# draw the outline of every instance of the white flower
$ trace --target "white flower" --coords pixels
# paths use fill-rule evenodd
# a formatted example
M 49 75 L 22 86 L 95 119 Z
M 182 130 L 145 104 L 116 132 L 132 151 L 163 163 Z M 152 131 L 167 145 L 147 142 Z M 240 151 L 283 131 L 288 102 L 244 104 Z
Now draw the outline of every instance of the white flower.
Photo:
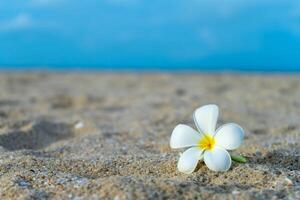
M 216 127 L 219 110 L 216 105 L 205 105 L 195 110 L 193 118 L 199 132 L 186 125 L 180 124 L 175 127 L 172 133 L 170 141 L 170 145 L 173 149 L 189 147 L 180 157 L 177 166 L 179 171 L 187 174 L 192 173 L 195 169 L 199 160 L 203 158 L 205 163 L 210 170 L 217 171 L 227 171 L 231 165 L 231 158 L 227 150 L 233 150 L 239 147 L 243 141 L 244 135 L 244 131 L 239 125 L 232 123 L 226 124 L 220 127 L 216 131 Z

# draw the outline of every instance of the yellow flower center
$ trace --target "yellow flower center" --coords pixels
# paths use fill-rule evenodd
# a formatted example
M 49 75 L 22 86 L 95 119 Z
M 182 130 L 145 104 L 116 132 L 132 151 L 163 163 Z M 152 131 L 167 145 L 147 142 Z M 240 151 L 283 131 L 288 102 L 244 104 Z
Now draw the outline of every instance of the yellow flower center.
M 198 142 L 198 147 L 203 150 L 212 150 L 214 148 L 215 144 L 216 143 L 214 138 L 209 134 L 204 134 L 204 135 Z

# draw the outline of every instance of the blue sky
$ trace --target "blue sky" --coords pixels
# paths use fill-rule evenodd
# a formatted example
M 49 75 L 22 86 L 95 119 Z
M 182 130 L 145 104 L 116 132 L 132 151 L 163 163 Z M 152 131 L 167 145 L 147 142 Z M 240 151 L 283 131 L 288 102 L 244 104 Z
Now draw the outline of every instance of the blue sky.
M 118 69 L 126 68 L 139 69 L 143 68 L 152 69 L 184 69 L 203 69 L 256 70 L 262 71 L 275 70 L 295 70 L 300 71 L 300 0 L 294 0 L 164 0 L 63 0 L 0 0 L 0 66 L 19 67 L 29 67 L 48 66 L 72 68 L 84 67 Z

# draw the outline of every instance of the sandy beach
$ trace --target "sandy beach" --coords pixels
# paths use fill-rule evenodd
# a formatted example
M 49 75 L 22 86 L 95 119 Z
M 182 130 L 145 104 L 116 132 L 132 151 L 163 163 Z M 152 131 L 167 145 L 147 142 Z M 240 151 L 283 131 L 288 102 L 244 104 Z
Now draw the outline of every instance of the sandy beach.
M 300 199 L 300 75 L 201 74 L 177 74 L 159 73 L 155 74 L 71 73 L 60 73 L 36 72 L 26 73 L 0 72 L 0 199 L 95 199 L 223 199 Z M 249 161 L 245 164 L 234 163 L 228 172 L 220 173 L 210 171 L 202 161 L 194 173 L 188 176 L 177 171 L 177 163 L 181 150 L 175 151 L 168 146 L 172 129 L 179 123 L 187 124 L 195 128 L 192 115 L 195 108 L 209 103 L 219 104 L 220 112 L 219 124 L 235 122 L 241 125 L 245 131 L 244 144 L 234 153 L 244 155 Z

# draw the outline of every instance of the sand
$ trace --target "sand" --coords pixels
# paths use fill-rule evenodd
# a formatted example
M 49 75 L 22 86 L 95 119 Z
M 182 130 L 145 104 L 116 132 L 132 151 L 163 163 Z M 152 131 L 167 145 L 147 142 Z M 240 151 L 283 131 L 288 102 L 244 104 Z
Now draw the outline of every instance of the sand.
M 0 77 L 0 199 L 113 199 L 117 200 L 130 199 L 300 199 L 300 194 L 300 76 L 294 75 L 184 74 L 143 74 L 79 73 L 17 73 L 1 72 Z M 197 171 L 190 175 L 181 174 L 176 168 L 180 151 L 170 150 L 169 141 L 172 130 L 178 123 L 184 123 L 194 127 L 192 115 L 194 109 L 209 103 L 217 103 L 220 108 L 219 124 L 235 122 L 241 125 L 245 130 L 245 140 L 243 146 L 233 153 L 243 155 L 249 159 L 246 164 L 234 163 L 228 172 L 220 173 L 210 171 L 203 163 L 199 163 Z

